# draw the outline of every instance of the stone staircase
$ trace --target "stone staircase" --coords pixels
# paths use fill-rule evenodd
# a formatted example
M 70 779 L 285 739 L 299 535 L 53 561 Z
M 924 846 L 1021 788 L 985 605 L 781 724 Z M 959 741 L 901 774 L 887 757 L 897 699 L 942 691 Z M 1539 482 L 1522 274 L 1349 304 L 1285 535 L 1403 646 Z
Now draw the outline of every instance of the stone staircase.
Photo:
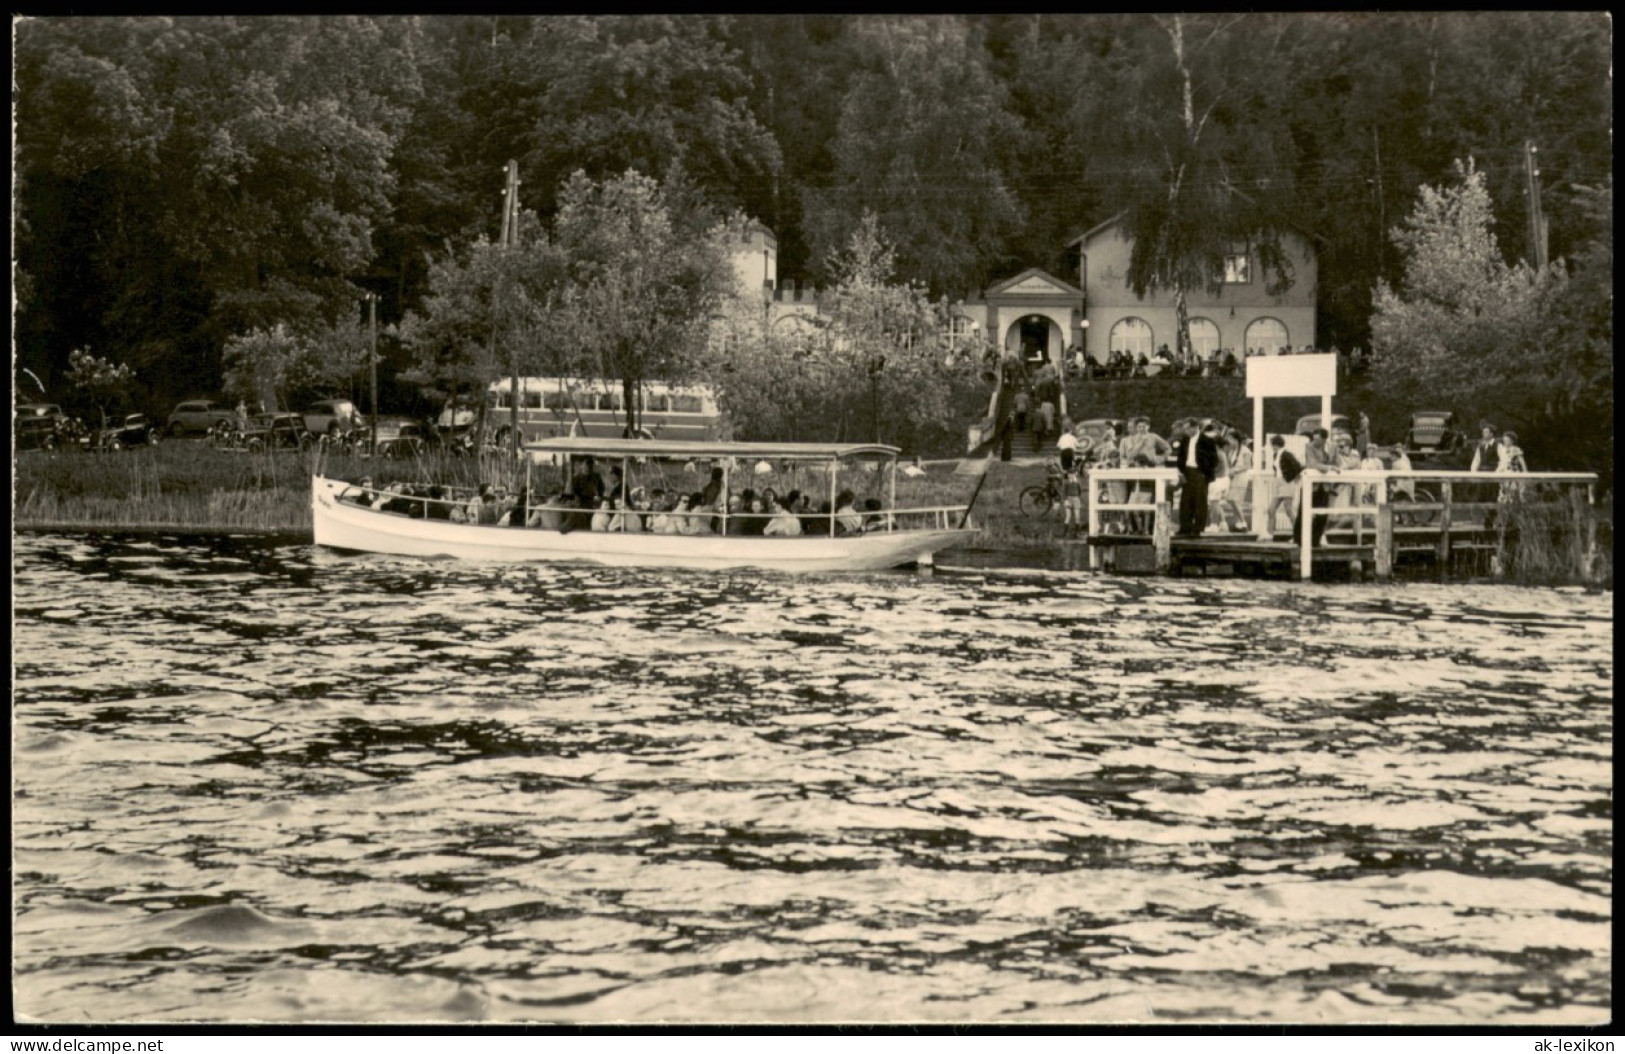
M 1060 433 L 1053 430 L 1053 426 L 1058 425 L 1058 419 L 1053 423 L 1051 432 L 1040 441 L 1036 429 L 1038 414 L 1034 411 L 1028 414 L 1027 429 L 1011 433 L 1010 456 L 1012 461 L 1031 463 L 1039 463 L 1047 459 L 1058 457 L 1057 441 Z M 990 452 L 998 457 L 1002 447 L 1002 438 L 996 426 L 988 429 L 979 445 L 967 452 L 968 457 L 986 456 Z M 1010 412 L 1008 392 L 1000 392 L 995 401 L 996 411 L 993 421 L 1002 421 Z

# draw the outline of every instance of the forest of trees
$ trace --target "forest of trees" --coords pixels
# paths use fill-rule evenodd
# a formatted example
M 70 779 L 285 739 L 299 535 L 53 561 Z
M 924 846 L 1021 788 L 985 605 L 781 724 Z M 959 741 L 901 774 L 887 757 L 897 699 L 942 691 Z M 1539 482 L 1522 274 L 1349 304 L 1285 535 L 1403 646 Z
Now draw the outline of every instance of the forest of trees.
M 375 293 L 382 327 L 421 336 L 443 280 L 474 267 L 474 247 L 497 237 L 506 162 L 518 160 L 529 218 L 566 245 L 570 204 L 632 171 L 652 178 L 667 197 L 715 216 L 754 216 L 778 234 L 780 279 L 837 287 L 843 259 L 870 216 L 884 235 L 894 276 L 937 297 L 965 295 L 1034 265 L 1064 274 L 1067 241 L 1118 212 L 1138 235 L 1132 282 L 1183 290 L 1218 245 L 1240 237 L 1267 252 L 1287 225 L 1318 236 L 1320 344 L 1370 345 L 1374 294 L 1415 284 L 1400 227 L 1428 187 L 1459 185 L 1458 164 L 1471 157 L 1498 252 L 1509 265 L 1530 257 L 1524 144 L 1537 144 L 1550 256 L 1561 267 L 1593 267 L 1550 311 L 1589 331 L 1589 355 L 1599 348 L 1597 296 L 1611 317 L 1611 29 L 1604 12 L 1243 14 L 1239 15 L 220 17 L 28 18 L 15 24 L 16 361 L 55 389 L 78 349 L 131 369 L 147 406 L 220 390 L 239 350 L 300 338 L 344 365 L 306 380 L 335 386 L 361 357 L 362 297 Z M 388 362 L 389 378 L 423 369 L 403 345 Z M 623 354 L 658 355 L 622 341 Z

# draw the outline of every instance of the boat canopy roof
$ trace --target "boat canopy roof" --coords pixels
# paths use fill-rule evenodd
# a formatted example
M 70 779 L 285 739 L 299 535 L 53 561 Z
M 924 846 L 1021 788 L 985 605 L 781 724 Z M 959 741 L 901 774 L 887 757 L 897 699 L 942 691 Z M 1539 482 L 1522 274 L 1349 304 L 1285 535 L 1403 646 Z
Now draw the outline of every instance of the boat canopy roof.
M 547 437 L 524 444 L 526 452 L 609 457 L 664 457 L 690 459 L 755 458 L 790 460 L 831 460 L 866 456 L 894 458 L 900 453 L 899 447 L 875 443 L 716 442 L 681 440 L 572 437 Z

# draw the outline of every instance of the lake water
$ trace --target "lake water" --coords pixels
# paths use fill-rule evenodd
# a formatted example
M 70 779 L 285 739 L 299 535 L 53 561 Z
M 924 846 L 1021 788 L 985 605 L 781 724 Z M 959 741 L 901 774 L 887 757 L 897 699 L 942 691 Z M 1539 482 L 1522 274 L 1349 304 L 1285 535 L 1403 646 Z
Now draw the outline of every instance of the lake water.
M 996 1022 L 1579 1024 L 1611 1017 L 1612 597 L 1578 591 L 1416 583 L 1380 585 L 1117 578 L 1065 572 L 972 570 L 815 577 L 459 565 L 235 544 L 45 538 L 14 541 L 14 994 L 21 1015 L 61 1022 Z

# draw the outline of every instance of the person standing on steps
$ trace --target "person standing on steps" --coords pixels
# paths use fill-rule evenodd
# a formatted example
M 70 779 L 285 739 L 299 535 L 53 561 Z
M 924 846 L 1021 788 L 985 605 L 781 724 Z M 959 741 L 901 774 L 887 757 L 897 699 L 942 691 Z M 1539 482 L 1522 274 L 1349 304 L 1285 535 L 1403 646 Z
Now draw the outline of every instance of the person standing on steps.
M 1026 431 L 1028 426 L 1028 416 L 1030 408 L 1030 396 L 1026 388 L 1022 387 L 1017 390 L 1013 398 L 1014 428 L 1016 432 Z

